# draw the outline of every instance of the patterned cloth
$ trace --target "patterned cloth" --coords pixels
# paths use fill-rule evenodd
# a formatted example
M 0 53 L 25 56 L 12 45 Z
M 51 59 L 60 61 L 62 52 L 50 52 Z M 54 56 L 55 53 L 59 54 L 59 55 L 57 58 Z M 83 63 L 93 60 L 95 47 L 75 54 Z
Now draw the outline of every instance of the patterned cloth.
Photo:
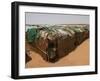
M 80 32 L 89 31 L 88 28 L 88 26 L 87 25 L 83 25 L 82 27 L 82 25 L 80 26 L 74 25 L 76 26 L 61 25 L 49 25 L 45 24 L 47 25 L 35 25 L 32 29 L 32 27 L 28 29 L 26 33 L 27 33 L 27 38 L 28 42 L 32 42 L 39 39 L 39 38 L 43 38 L 45 40 L 46 39 L 53 40 L 57 38 L 61 38 L 64 39 L 68 37 L 73 37 L 74 36 L 76 32 Z

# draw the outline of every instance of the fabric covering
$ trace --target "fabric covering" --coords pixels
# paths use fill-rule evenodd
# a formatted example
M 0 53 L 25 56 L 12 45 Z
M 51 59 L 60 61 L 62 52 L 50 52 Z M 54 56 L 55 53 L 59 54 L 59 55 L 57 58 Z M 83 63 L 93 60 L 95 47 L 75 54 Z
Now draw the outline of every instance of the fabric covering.
M 64 56 L 70 52 L 74 49 L 81 43 L 86 39 L 89 37 L 89 26 L 87 25 L 34 25 L 33 27 L 29 28 L 26 32 L 26 38 L 27 42 L 34 44 L 37 48 L 43 52 L 44 53 L 40 55 L 44 56 L 42 57 L 48 61 L 52 62 L 53 60 L 53 62 L 57 60 L 56 59 Z M 43 55 L 44 54 L 46 55 Z

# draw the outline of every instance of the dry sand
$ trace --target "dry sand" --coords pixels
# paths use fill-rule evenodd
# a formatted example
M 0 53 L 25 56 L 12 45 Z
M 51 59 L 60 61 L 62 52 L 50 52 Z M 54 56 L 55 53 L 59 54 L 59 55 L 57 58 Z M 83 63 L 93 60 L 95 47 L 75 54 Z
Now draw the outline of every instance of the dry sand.
M 76 48 L 76 49 L 66 56 L 62 58 L 58 61 L 54 63 L 51 63 L 47 62 L 44 60 L 42 58 L 39 54 L 33 51 L 32 52 L 30 55 L 32 59 L 32 60 L 26 63 L 25 67 L 28 68 L 44 67 L 53 67 L 58 66 L 56 67 L 63 66 L 71 66 L 84 65 L 88 65 L 89 63 L 89 39 L 86 40 Z

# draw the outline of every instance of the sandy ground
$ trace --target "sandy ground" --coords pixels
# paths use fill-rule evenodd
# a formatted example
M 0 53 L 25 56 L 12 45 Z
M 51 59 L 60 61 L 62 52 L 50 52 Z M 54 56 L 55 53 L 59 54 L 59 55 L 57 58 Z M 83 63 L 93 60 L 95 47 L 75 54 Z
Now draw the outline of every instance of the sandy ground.
M 88 65 L 89 63 L 89 39 L 86 40 L 73 51 L 69 54 L 66 56 L 62 58 L 58 61 L 54 63 L 49 63 L 42 59 L 42 57 L 37 53 L 33 51 L 31 52 L 30 56 L 32 59 L 32 60 L 26 63 L 25 67 L 28 68 L 44 67 L 53 67 L 58 66 L 56 67 L 63 66 L 71 66 L 84 65 Z

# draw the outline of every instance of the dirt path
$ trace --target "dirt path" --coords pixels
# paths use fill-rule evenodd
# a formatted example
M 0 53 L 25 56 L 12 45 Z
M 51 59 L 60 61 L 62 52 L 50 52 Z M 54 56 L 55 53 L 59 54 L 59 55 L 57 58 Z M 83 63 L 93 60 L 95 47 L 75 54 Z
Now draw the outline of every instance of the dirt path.
M 89 39 L 86 40 L 73 51 L 69 54 L 66 56 L 62 58 L 58 61 L 54 63 L 49 63 L 42 59 L 42 57 L 40 55 L 33 51 L 30 56 L 31 56 L 32 60 L 30 61 L 26 64 L 26 68 L 30 68 L 41 67 L 51 67 L 55 66 L 53 67 L 58 66 L 68 66 L 83 65 L 88 65 L 89 63 Z

